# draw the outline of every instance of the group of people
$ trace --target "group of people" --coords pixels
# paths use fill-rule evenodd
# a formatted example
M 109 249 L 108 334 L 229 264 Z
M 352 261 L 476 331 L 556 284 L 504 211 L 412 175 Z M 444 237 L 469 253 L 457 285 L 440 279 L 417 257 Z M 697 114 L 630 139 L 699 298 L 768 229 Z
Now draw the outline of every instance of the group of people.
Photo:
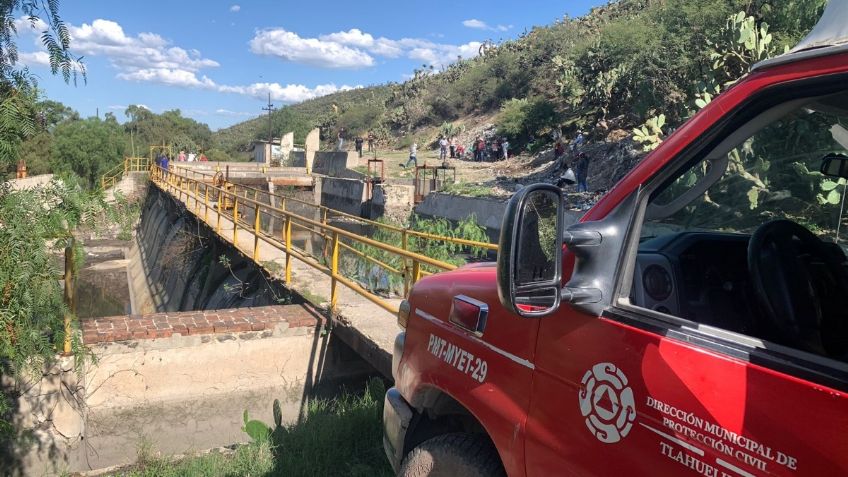
M 155 161 L 156 165 L 164 169 L 168 169 L 170 163 L 174 161 L 181 162 L 193 162 L 197 161 L 202 162 L 207 162 L 208 160 L 207 156 L 201 151 L 197 154 L 190 152 L 188 153 L 184 150 L 180 150 L 179 154 L 177 155 L 175 159 L 172 159 L 170 153 L 160 152 Z
M 566 156 L 566 146 L 561 137 L 557 138 L 554 148 L 554 160 L 556 164 L 556 170 L 561 171 L 560 185 L 572 183 L 576 183 L 577 187 L 577 192 L 588 192 L 588 175 L 590 160 L 587 154 L 581 150 L 586 138 L 581 130 L 574 139 L 568 146 L 573 160 L 573 168 L 569 166 Z
M 566 143 L 560 135 L 555 136 L 554 157 L 557 171 L 562 174 L 558 182 L 561 186 L 575 184 L 578 192 L 588 192 L 588 178 L 590 159 L 586 153 L 581 150 L 586 140 L 583 131 L 579 131 L 571 143 Z M 486 160 L 487 156 L 495 160 L 508 159 L 510 144 L 506 138 L 497 137 L 488 141 L 484 140 L 481 136 L 477 136 L 471 145 L 472 161 L 479 162 Z M 466 155 L 466 148 L 454 137 L 448 137 L 441 135 L 437 142 L 440 160 L 445 164 L 448 158 L 455 159 L 463 159 Z M 373 132 L 369 131 L 366 136 L 359 135 L 354 138 L 355 150 L 361 159 L 363 153 L 363 148 L 367 144 L 368 152 L 373 152 L 376 138 Z M 418 147 L 417 141 L 413 141 L 410 146 L 408 160 L 400 165 L 406 168 L 418 165 L 417 159 Z M 343 151 L 346 138 L 346 132 L 344 128 L 340 128 L 338 132 L 338 150 Z M 191 161 L 193 154 L 186 157 L 184 151 L 180 151 L 177 161 Z M 207 160 L 201 152 L 199 161 Z M 571 160 L 566 158 L 570 156 Z
M 355 137 L 354 141 L 355 149 L 361 159 L 363 152 L 363 146 L 367 143 L 369 153 L 374 151 L 376 136 L 373 132 L 369 131 L 366 137 L 360 135 Z M 344 146 L 346 137 L 346 133 L 345 128 L 340 128 L 337 137 L 338 143 L 337 150 L 340 151 L 344 150 Z
M 476 137 L 471 146 L 472 157 L 475 162 L 482 162 L 485 158 L 488 150 L 490 156 L 496 160 L 509 158 L 509 141 L 505 138 L 498 138 L 488 143 L 479 136 Z M 464 159 L 466 152 L 466 148 L 454 137 L 448 138 L 444 136 L 440 136 L 438 140 L 439 156 L 440 160 L 444 163 L 448 158 L 455 159 Z M 408 167 L 411 165 L 417 166 L 417 154 L 418 144 L 414 140 L 409 149 L 409 157 L 406 163 L 401 166 Z
M 493 160 L 509 159 L 509 143 L 507 139 L 498 137 L 488 142 L 484 140 L 481 136 L 477 136 L 471 146 L 472 157 L 475 162 L 483 162 L 488 154 Z M 442 137 L 439 142 L 441 150 L 441 157 L 444 159 L 448 150 L 450 151 L 450 157 L 461 159 L 465 156 L 465 147 L 461 144 L 457 144 L 455 137 L 448 140 Z

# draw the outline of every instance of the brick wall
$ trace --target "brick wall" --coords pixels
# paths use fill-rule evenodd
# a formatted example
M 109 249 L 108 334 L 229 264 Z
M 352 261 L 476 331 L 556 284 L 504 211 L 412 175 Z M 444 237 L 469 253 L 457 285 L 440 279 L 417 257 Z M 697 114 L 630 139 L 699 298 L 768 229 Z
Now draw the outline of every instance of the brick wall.
M 143 315 L 128 315 L 86 319 L 82 320 L 83 339 L 86 344 L 144 339 L 167 338 L 177 335 L 182 336 L 222 333 L 233 333 L 272 330 L 279 324 L 284 323 L 290 328 L 307 327 L 315 327 L 321 319 L 320 313 L 308 305 L 299 304 L 203 311 L 158 313 Z

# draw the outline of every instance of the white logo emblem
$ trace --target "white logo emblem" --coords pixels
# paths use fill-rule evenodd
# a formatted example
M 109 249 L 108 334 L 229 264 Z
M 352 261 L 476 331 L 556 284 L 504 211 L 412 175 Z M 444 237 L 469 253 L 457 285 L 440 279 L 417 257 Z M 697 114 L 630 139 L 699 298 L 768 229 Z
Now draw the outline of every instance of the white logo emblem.
M 582 377 L 582 388 L 579 394 L 579 402 L 582 415 L 586 418 L 585 422 L 588 428 L 597 439 L 604 443 L 615 443 L 626 437 L 632 427 L 636 415 L 633 394 L 626 377 L 623 372 L 611 363 L 598 363 Z

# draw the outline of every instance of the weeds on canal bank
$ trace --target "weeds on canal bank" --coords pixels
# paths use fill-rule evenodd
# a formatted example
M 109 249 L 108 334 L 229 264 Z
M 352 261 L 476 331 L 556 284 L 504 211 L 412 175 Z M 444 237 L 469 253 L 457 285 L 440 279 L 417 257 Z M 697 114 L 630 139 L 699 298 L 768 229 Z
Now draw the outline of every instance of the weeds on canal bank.
M 148 477 L 287 476 L 391 476 L 391 470 L 383 452 L 381 418 L 385 385 L 378 379 L 371 379 L 363 393 L 345 393 L 333 399 L 317 399 L 310 402 L 298 423 L 270 427 L 260 422 L 248 420 L 244 429 L 250 430 L 251 442 L 237 447 L 233 452 L 216 452 L 182 458 L 156 457 L 148 444 L 140 448 L 138 461 L 135 465 L 109 474 L 114 477 Z M 267 432 L 256 432 L 262 425 Z
M 354 276 L 361 285 L 372 292 L 390 295 L 399 295 L 403 293 L 404 278 L 403 273 L 405 266 L 410 267 L 411 263 L 392 253 L 361 243 L 352 243 L 352 247 L 368 258 L 342 253 L 342 267 Z M 401 232 L 384 228 L 375 230 L 371 238 L 377 241 L 400 248 L 422 254 L 428 257 L 458 266 L 462 266 L 471 260 L 479 260 L 487 255 L 487 249 L 462 245 L 451 242 L 408 235 L 405 243 Z M 426 234 L 478 242 L 489 242 L 485 227 L 479 225 L 474 214 L 455 223 L 443 218 L 427 218 L 412 214 L 407 224 L 400 224 L 382 220 L 378 221 L 398 227 L 407 227 L 411 230 Z M 436 273 L 440 270 L 425 264 L 421 270 L 427 273 Z

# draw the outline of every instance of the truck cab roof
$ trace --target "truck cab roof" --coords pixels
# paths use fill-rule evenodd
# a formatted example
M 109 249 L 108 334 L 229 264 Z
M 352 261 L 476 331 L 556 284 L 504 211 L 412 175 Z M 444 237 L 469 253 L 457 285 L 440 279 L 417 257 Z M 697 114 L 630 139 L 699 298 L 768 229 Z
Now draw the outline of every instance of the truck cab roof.
M 785 54 L 757 63 L 750 70 L 757 71 L 779 65 L 791 63 L 814 57 L 826 56 L 848 51 L 848 0 L 830 0 L 819 21 L 810 33 L 793 48 Z

